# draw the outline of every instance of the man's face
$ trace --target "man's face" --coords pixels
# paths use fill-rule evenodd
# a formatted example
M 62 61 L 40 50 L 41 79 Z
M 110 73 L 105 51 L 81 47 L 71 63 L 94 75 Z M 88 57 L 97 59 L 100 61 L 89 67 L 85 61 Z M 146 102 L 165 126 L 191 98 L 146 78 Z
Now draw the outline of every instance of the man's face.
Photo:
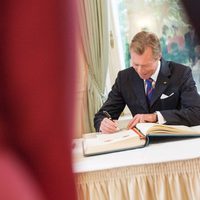
M 154 72 L 156 71 L 160 57 L 157 59 L 154 58 L 152 53 L 152 49 L 149 47 L 147 47 L 145 51 L 142 55 L 139 55 L 132 50 L 131 51 L 131 57 L 132 65 L 133 67 L 140 77 L 140 78 L 145 80 L 151 77 Z

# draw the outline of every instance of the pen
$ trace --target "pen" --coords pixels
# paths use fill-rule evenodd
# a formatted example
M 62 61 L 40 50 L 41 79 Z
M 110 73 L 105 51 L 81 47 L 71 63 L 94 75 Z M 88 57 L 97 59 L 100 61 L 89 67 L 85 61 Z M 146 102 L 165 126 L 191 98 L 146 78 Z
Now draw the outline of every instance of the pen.
M 107 111 L 103 111 L 103 113 L 108 119 L 112 120 L 111 116 Z
M 115 126 L 116 126 L 116 130 L 114 131 L 119 131 L 120 130 L 117 124 L 116 123 L 117 122 L 114 122 L 114 121 L 111 116 L 107 111 L 103 111 L 103 114 L 109 119 L 115 123 Z

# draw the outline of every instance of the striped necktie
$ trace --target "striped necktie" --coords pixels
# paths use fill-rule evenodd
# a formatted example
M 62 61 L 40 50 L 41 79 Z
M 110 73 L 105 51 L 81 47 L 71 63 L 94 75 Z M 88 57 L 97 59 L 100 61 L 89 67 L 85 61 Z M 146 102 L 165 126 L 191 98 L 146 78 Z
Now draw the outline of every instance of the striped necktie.
M 153 85 L 152 87 L 153 79 L 152 78 L 148 78 L 150 79 L 145 80 L 147 86 L 146 91 L 146 95 L 149 106 L 152 98 L 152 96 L 154 89 Z

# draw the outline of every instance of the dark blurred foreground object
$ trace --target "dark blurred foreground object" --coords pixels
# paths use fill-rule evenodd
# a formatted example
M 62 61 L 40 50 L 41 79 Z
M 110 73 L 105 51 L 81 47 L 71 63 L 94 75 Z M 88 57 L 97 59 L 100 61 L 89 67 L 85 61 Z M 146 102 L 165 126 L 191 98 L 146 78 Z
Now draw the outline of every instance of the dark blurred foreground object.
M 0 90 L 0 200 L 58 200 L 75 199 L 75 190 L 71 164 L 71 141 L 73 132 L 74 94 L 74 90 L 73 81 L 75 77 L 75 32 L 75 0 L 31 0 L 27 1 L 9 0 L 2 0 L 0 8 Z
M 182 0 L 182 2 L 185 8 L 189 18 L 190 18 L 190 20 L 196 31 L 200 39 L 200 21 L 199 23 L 200 15 L 200 1 L 196 0 Z

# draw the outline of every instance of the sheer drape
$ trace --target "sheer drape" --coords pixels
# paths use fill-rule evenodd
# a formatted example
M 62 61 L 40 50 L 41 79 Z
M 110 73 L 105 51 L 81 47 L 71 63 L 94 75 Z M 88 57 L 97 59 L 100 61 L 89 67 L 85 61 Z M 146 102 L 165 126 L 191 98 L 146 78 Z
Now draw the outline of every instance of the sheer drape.
M 80 23 L 79 21 L 81 38 L 85 57 L 88 67 L 88 107 L 89 123 L 90 131 L 94 131 L 93 125 L 93 121 L 94 115 L 102 104 L 104 96 L 106 74 L 108 66 L 108 46 L 109 42 L 108 33 L 108 0 L 83 0 L 79 2 L 79 15 Z
M 120 46 L 121 44 L 119 40 L 120 28 L 118 25 L 118 20 L 116 15 L 115 17 L 115 13 L 114 11 L 115 9 L 112 3 L 109 0 L 110 4 L 110 16 L 109 14 L 110 20 L 110 46 L 111 48 L 109 50 L 109 71 L 110 71 L 109 75 L 111 87 L 114 84 L 115 80 L 120 69 L 122 69 L 122 67 L 125 67 L 125 64 L 122 56 L 123 52 L 120 52 Z

